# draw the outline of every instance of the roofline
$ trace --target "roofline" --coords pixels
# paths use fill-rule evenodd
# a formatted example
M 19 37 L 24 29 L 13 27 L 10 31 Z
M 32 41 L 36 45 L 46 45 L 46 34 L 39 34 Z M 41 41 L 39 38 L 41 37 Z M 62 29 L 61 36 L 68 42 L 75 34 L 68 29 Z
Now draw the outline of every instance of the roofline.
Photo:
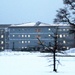
M 9 28 L 21 28 L 25 27 L 26 28 L 31 28 L 29 27 L 33 28 L 38 27 L 36 28 L 43 27 L 58 27 L 56 26 L 9 26 Z M 68 26 L 58 26 L 61 27 L 70 27 Z

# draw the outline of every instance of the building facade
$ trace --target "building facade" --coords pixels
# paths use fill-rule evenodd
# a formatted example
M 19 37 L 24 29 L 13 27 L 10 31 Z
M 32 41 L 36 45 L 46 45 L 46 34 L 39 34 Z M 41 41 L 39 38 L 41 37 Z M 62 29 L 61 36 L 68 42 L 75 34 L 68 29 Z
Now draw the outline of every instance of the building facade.
M 27 48 L 30 47 L 34 47 L 39 48 L 37 47 L 42 47 L 42 45 L 40 45 L 40 43 L 38 39 L 37 39 L 38 37 L 43 44 L 44 45 L 52 47 L 54 46 L 54 41 L 55 39 L 51 36 L 55 36 L 56 31 L 57 33 L 58 39 L 57 40 L 58 44 L 58 48 L 59 48 L 61 44 L 61 49 L 68 49 L 74 47 L 74 39 L 73 41 L 74 37 L 74 34 L 69 34 L 70 26 L 66 25 L 62 26 L 64 25 L 51 25 L 43 23 L 26 23 L 28 24 L 17 25 L 13 25 L 9 27 L 9 36 L 10 34 L 9 43 L 9 48 L 12 49 L 14 48 L 18 50 L 21 49 Z
M 0 50 L 4 50 L 5 48 L 5 29 L 1 29 L 0 27 Z
M 8 28 L 10 25 L 8 24 L 0 24 L 0 51 L 4 51 L 2 50 L 7 49 L 7 43 L 9 40 L 7 39 L 9 39 L 7 34 Z M 8 47 L 9 49 L 9 46 Z
M 2 31 L 5 31 L 1 33 L 3 34 L 0 33 L 1 37 L 0 40 L 2 41 L 3 38 L 4 42 L 0 42 L 2 43 L 0 44 L 2 49 L 9 49 L 16 50 L 20 50 L 28 48 L 35 48 L 35 50 L 39 48 L 42 48 L 43 47 L 40 42 L 41 41 L 43 45 L 47 47 L 47 46 L 52 48 L 53 46 L 54 48 L 54 36 L 58 36 L 57 40 L 58 48 L 58 50 L 60 46 L 60 49 L 67 49 L 75 47 L 74 44 L 75 46 L 75 41 L 74 34 L 69 34 L 70 26 L 68 25 L 52 25 L 39 22 L 35 23 L 30 23 L 22 24 L 14 25 L 10 25 L 6 28 L 4 28 L 6 29 Z M 39 39 L 39 40 L 37 39 L 38 37 Z M 2 45 L 3 43 L 3 47 Z

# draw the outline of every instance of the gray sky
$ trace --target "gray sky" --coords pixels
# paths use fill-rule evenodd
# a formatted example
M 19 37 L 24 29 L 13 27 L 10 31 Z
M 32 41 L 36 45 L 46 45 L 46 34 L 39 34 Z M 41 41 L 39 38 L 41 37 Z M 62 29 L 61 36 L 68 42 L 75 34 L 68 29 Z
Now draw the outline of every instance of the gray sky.
M 56 14 L 56 10 L 57 10 L 62 7 L 63 7 L 63 2 L 62 1 L 64 0 L 0 0 L 0 24 L 16 24 L 30 22 L 35 22 L 40 21 L 46 23 L 51 23 L 49 24 L 53 23 L 53 19 L 54 19 Z

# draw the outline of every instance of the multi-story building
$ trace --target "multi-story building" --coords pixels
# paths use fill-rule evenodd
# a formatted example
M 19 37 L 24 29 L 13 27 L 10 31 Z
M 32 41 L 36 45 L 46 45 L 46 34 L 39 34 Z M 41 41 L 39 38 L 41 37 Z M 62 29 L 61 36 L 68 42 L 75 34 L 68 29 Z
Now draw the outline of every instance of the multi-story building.
M 48 24 L 39 22 L 35 23 L 31 23 L 21 24 L 9 25 L 5 27 L 1 26 L 4 28 L 3 32 L 0 32 L 0 37 L 1 35 L 0 40 L 1 44 L 0 42 L 0 47 L 1 49 L 5 49 L 20 50 L 30 48 L 35 48 L 35 50 L 39 48 L 42 48 L 43 46 L 47 47 L 46 46 L 53 48 L 54 46 L 54 44 L 55 38 L 53 37 L 57 36 L 57 43 L 58 49 L 67 49 L 75 47 L 75 39 L 74 34 L 69 34 L 70 26 L 68 25 L 56 25 L 50 24 L 52 25 Z M 37 39 L 38 37 L 39 39 L 39 40 Z M 43 45 L 41 45 L 42 42 Z M 41 43 L 40 42 L 41 40 Z
M 13 47 L 17 49 L 17 48 L 20 49 L 31 47 L 37 47 L 35 48 L 40 47 L 39 41 L 38 41 L 37 37 L 41 39 L 40 40 L 45 44 L 45 42 L 48 46 L 50 40 L 51 41 L 53 40 L 49 38 L 50 32 L 48 29 L 49 29 L 47 25 L 46 27 L 44 26 L 39 26 L 35 24 L 37 23 L 26 23 L 28 24 L 18 25 L 11 25 L 9 29 L 10 29 L 10 33 L 9 31 L 10 36 L 9 41 L 10 39 L 10 44 L 9 45 L 11 46 L 9 46 L 12 50 Z M 42 25 L 46 25 L 44 24 L 39 24 Z
M 7 48 L 8 42 L 9 41 L 8 38 L 9 40 L 7 33 L 8 31 L 8 27 L 11 25 L 9 24 L 0 24 L 0 51 L 6 49 Z M 9 46 L 8 47 L 9 49 Z
M 43 46 L 41 45 L 40 44 L 40 43 L 38 39 L 37 39 L 38 37 L 43 44 L 44 45 L 52 47 L 54 46 L 54 40 L 55 40 L 53 36 L 55 36 L 56 32 L 58 37 L 57 40 L 58 44 L 58 49 L 60 46 L 59 45 L 61 45 L 61 49 L 68 49 L 74 47 L 74 39 L 73 41 L 74 37 L 74 34 L 69 34 L 70 26 L 68 25 L 52 25 L 39 22 L 35 23 L 29 23 L 18 25 L 11 25 L 9 28 L 9 37 L 10 35 L 9 40 L 9 48 L 12 49 L 13 49 L 13 48 L 18 50 L 30 47 L 34 47 L 38 48 Z

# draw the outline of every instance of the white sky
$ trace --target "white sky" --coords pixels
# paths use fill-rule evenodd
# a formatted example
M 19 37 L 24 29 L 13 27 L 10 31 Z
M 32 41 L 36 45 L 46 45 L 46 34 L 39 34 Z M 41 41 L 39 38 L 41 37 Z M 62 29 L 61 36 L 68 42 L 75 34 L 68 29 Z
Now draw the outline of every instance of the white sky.
M 62 7 L 63 7 L 63 2 L 62 1 L 64 0 L 0 0 L 0 24 L 3 24 L 1 23 L 6 24 L 4 23 L 11 24 L 25 23 L 28 22 L 35 22 L 40 21 L 46 23 L 53 23 L 53 19 L 54 19 L 56 14 L 56 10 L 57 10 Z

